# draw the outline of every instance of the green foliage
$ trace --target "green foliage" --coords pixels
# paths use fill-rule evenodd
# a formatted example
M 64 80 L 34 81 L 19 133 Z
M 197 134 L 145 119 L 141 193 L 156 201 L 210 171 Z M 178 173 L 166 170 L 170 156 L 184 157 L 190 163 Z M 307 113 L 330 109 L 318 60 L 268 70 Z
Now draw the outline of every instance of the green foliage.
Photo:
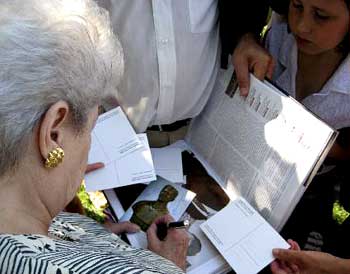
M 345 210 L 343 206 L 338 202 L 340 201 L 336 201 L 333 206 L 333 220 L 335 220 L 340 226 L 350 215 L 350 213 Z
M 82 205 L 87 216 L 97 221 L 98 222 L 103 223 L 105 219 L 105 216 L 103 212 L 104 208 L 96 208 L 92 202 L 87 192 L 86 191 L 84 184 L 81 184 L 81 185 L 78 191 L 77 195 L 82 204 Z

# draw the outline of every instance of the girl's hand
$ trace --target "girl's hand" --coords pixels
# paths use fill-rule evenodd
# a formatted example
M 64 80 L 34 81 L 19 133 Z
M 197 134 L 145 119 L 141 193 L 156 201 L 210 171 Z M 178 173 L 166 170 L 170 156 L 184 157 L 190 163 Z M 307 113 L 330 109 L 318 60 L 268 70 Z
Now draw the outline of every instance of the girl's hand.
M 327 274 L 331 274 L 335 273 L 339 274 L 344 273 L 350 273 L 350 261 L 338 258 L 327 253 L 311 251 L 301 251 L 299 247 L 296 242 L 292 241 L 287 241 L 292 245 L 291 250 L 281 249 L 277 249 L 273 250 L 273 255 L 277 260 L 271 264 L 271 270 L 273 274 Z
M 233 53 L 232 59 L 232 63 L 236 73 L 238 84 L 240 88 L 240 96 L 247 96 L 249 91 L 249 86 L 250 82 L 249 77 L 249 72 L 252 72 L 258 79 L 263 80 L 265 77 L 272 78 L 275 63 L 272 57 L 269 52 L 260 45 L 255 39 L 253 35 L 248 33 L 243 36 L 240 40 L 238 44 Z

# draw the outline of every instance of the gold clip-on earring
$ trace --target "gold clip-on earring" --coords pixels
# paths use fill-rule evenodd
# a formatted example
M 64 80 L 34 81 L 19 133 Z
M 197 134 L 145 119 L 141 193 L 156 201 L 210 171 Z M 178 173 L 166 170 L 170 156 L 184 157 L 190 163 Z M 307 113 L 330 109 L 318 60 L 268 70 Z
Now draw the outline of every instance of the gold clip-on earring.
M 58 147 L 51 151 L 46 159 L 45 163 L 45 167 L 48 168 L 53 168 L 57 167 L 60 163 L 62 163 L 64 156 L 64 152 L 62 148 Z

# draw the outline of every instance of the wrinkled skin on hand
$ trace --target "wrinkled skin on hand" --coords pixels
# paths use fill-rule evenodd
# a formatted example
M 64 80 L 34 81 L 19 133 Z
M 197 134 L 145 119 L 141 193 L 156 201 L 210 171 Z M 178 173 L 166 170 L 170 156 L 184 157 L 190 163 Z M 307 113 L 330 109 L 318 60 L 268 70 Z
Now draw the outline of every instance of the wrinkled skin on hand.
M 155 220 L 152 224 L 147 231 L 148 249 L 165 258 L 171 261 L 177 265 L 177 266 L 185 271 L 186 267 L 186 259 L 189 242 L 189 237 L 185 229 L 168 229 L 167 235 L 163 241 L 159 240 L 157 236 L 157 225 L 165 223 L 173 222 L 175 220 L 169 215 L 165 215 Z

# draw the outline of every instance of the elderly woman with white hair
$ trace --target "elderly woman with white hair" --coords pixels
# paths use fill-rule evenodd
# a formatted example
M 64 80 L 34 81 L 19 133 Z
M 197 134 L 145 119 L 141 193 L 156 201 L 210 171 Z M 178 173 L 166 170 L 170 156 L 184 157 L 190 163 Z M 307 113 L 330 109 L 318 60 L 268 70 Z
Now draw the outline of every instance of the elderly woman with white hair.
M 98 114 L 98 106 L 113 96 L 123 71 L 123 60 L 121 46 L 111 30 L 107 13 L 90 0 L 0 0 L 0 7 L 0 220 L 0 273 L 183 273 L 188 243 L 186 232 L 177 230 L 170 230 L 164 242 L 156 237 L 156 223 L 147 230 L 149 250 L 134 249 L 91 219 L 77 214 L 61 213 L 64 208 L 74 196 L 82 180 L 85 171 L 90 143 L 90 135 Z M 171 220 L 168 215 L 156 221 L 165 222 Z

